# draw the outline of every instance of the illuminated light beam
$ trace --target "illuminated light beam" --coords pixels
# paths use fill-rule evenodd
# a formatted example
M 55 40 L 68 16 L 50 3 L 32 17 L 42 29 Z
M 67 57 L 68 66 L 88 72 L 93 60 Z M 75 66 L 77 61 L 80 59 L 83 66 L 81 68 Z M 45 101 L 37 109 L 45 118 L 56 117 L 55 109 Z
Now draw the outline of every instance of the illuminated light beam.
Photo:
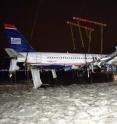
M 94 31 L 94 29 L 92 28 L 80 25 L 69 21 L 66 22 L 66 23 L 71 25 L 85 29 L 85 30 Z
M 108 25 L 100 22 L 90 20 L 77 17 L 73 17 L 73 20 L 85 22 L 90 23 L 97 25 L 106 27 Z

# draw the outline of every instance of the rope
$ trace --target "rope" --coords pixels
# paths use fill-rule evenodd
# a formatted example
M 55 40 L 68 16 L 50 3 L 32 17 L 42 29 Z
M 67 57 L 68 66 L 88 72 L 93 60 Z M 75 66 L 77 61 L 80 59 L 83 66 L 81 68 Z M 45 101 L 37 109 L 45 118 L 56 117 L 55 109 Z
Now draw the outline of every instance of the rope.
M 74 50 L 76 50 L 75 41 L 73 30 L 72 25 L 70 25 L 70 29 L 72 37 L 73 49 Z

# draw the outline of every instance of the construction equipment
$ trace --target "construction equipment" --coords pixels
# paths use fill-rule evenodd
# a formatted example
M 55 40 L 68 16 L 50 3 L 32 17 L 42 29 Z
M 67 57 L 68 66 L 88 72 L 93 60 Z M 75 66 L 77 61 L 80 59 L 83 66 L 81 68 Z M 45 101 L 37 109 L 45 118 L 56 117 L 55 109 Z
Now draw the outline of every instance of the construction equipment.
M 73 17 L 73 21 L 74 20 L 78 21 L 78 24 L 80 22 L 84 22 L 92 24 L 94 24 L 101 27 L 101 35 L 100 33 L 101 37 L 101 51 L 100 51 L 102 55 L 103 49 L 103 28 L 107 26 L 108 25 L 100 22 L 99 22 L 91 20 L 81 18 L 77 17 Z
M 74 23 L 69 21 L 67 21 L 67 24 L 71 25 L 70 26 L 72 36 L 73 46 L 73 50 L 75 48 L 76 50 L 75 44 L 75 40 L 72 28 L 72 26 L 78 27 L 81 41 L 82 42 L 82 46 L 86 53 L 86 50 L 84 41 L 82 33 L 81 28 L 87 30 L 85 31 L 89 31 L 89 42 L 88 53 L 90 50 L 91 36 L 91 32 L 95 30 L 94 29 L 89 27 L 83 26 L 78 23 Z

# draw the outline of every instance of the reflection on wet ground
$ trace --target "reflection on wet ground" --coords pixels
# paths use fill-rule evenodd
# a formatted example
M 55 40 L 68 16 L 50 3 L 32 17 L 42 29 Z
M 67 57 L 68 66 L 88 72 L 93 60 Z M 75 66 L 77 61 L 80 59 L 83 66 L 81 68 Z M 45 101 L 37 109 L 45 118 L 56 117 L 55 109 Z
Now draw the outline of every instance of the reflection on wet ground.
M 58 85 L 60 86 L 48 87 L 40 88 L 36 90 L 30 88 L 21 90 L 21 88 L 15 88 L 18 90 L 1 91 L 0 94 L 0 124 L 116 124 L 117 122 L 117 84 L 115 83 L 109 82 L 107 83 L 83 84 L 73 84 L 66 86 Z

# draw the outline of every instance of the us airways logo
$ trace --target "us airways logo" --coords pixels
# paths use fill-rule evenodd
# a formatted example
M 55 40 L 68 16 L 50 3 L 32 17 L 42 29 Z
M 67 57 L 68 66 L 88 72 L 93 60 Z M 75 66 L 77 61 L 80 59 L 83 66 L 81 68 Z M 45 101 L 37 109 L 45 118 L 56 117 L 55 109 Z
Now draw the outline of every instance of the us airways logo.
M 17 38 L 11 37 L 11 44 L 19 44 L 17 45 L 21 44 L 21 38 Z

